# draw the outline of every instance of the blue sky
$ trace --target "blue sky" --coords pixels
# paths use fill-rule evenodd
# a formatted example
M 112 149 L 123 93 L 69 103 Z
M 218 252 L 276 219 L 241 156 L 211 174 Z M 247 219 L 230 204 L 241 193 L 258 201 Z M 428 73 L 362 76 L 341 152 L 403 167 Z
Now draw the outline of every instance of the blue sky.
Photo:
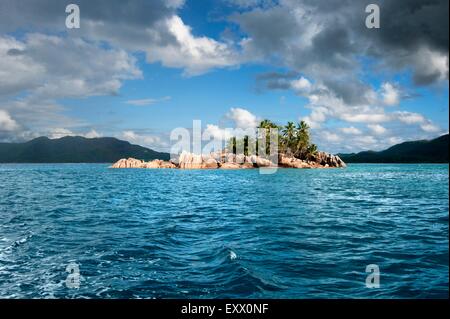
M 219 135 L 225 128 L 251 126 L 266 117 L 280 124 L 304 120 L 310 123 L 313 140 L 321 150 L 332 152 L 352 152 L 370 149 L 378 150 L 406 140 L 433 138 L 448 132 L 448 16 L 439 13 L 448 7 L 448 1 L 438 1 L 427 7 L 419 6 L 413 17 L 407 15 L 411 1 L 379 1 L 381 12 L 381 28 L 369 30 L 364 26 L 366 2 L 237 0 L 205 1 L 95 1 L 78 1 L 81 13 L 81 28 L 68 30 L 65 26 L 64 6 L 52 0 L 30 1 L 5 1 L 0 6 L 0 61 L 0 139 L 4 141 L 23 141 L 42 135 L 56 138 L 67 135 L 80 135 L 88 137 L 113 136 L 159 150 L 170 150 L 169 132 L 178 127 L 192 128 L 192 120 L 202 120 L 203 128 Z

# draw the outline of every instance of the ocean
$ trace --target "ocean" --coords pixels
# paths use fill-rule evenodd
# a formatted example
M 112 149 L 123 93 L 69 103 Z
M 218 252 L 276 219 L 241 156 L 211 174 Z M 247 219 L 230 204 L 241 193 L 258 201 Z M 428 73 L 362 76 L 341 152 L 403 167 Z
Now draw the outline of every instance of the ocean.
M 261 175 L 258 170 L 164 170 L 109 169 L 107 164 L 0 164 L 0 298 L 448 298 L 449 268 L 449 166 L 438 164 L 371 164 L 351 164 L 345 169 L 317 169 L 311 170 L 279 169 L 275 175 Z M 367 265 L 375 265 L 379 271 L 379 285 L 371 288 L 365 283 L 372 272 L 366 272 Z

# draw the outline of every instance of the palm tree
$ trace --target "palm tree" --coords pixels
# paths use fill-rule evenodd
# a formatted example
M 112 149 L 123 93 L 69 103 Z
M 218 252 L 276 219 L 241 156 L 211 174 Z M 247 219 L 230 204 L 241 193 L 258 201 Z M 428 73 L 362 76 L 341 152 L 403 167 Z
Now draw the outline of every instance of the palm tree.
M 315 159 L 314 158 L 318 151 L 317 146 L 316 144 L 312 144 L 308 146 L 307 151 L 306 158 L 309 160 Z
M 306 156 L 307 150 L 310 144 L 309 128 L 310 128 L 306 122 L 305 121 L 301 121 L 297 126 L 296 134 L 295 149 L 294 156 L 298 157 L 299 158 L 303 158 Z
M 236 154 L 237 142 L 237 141 L 236 137 L 231 137 L 228 142 L 227 146 L 227 150 L 233 152 L 231 153 Z
M 230 139 L 226 148 L 236 154 L 237 151 L 241 152 L 243 151 L 245 155 L 255 154 L 261 156 L 273 156 L 279 154 L 270 154 L 271 148 L 271 129 L 276 129 L 277 131 L 282 133 L 282 138 L 278 138 L 278 153 L 293 153 L 291 155 L 300 159 L 313 159 L 317 152 L 317 146 L 310 143 L 310 135 L 309 130 L 310 128 L 305 121 L 301 121 L 295 126 L 294 122 L 289 122 L 282 128 L 278 126 L 273 122 L 267 119 L 261 121 L 258 127 L 265 135 L 265 154 L 260 154 L 259 143 L 260 139 L 254 140 L 248 136 L 238 139 L 234 137 Z
M 270 154 L 270 142 L 271 142 L 270 138 L 270 133 L 271 129 L 275 129 L 280 130 L 279 126 L 277 125 L 273 122 L 267 119 L 263 119 L 265 120 L 261 121 L 259 126 L 257 127 L 260 129 L 264 129 L 265 133 L 265 138 L 266 144 L 265 142 L 266 147 L 265 151 L 266 155 L 272 155 L 274 154 Z M 257 145 L 257 149 L 259 149 L 258 147 Z
M 295 124 L 292 122 L 288 122 L 286 126 L 284 127 L 282 132 L 283 134 L 283 143 L 282 148 L 283 152 L 291 152 L 293 148 L 295 140 L 296 131 Z
M 258 127 L 260 128 L 264 128 L 268 129 L 273 128 L 278 128 L 278 126 L 273 122 L 267 119 L 265 119 L 261 121 Z

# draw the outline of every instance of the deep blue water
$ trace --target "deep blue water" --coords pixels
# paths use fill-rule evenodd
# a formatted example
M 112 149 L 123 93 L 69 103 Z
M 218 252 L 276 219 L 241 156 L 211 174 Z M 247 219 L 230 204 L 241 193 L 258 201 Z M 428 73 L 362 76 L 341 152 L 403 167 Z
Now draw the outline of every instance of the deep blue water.
M 274 175 L 260 175 L 258 170 L 223 171 L 219 170 L 114 170 L 105 165 L 0 165 L 0 298 L 13 298 L 294 298 L 448 298 L 449 262 L 448 239 L 449 213 L 449 165 L 351 165 L 346 169 L 310 170 L 281 169 Z M 365 288 L 366 267 L 370 263 L 380 267 L 380 288 Z M 66 267 L 71 261 L 79 265 L 81 280 L 79 289 L 68 288 Z

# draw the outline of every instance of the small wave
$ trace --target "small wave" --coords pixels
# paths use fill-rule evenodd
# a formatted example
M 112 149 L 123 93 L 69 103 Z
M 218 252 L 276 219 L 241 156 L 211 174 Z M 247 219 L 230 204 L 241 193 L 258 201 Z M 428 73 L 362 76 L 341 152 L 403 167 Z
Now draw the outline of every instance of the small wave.
M 14 241 L 11 245 L 8 246 L 1 250 L 5 253 L 11 253 L 13 249 L 17 248 L 23 245 L 28 242 L 28 240 L 32 238 L 33 237 L 33 233 L 30 233 L 24 237 Z M 4 241 L 6 241 L 5 239 Z
M 234 251 L 230 250 L 229 255 L 230 260 L 234 260 L 237 259 L 237 255 Z

